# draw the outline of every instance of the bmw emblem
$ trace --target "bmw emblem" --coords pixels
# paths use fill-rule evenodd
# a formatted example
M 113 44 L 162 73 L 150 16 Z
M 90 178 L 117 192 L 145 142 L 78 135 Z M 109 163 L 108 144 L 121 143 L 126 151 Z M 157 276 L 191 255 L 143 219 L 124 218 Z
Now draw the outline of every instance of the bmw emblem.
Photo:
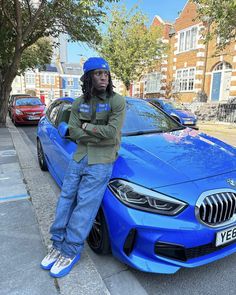
M 236 187 L 236 180 L 232 179 L 227 179 L 227 183 L 232 186 L 235 187 Z

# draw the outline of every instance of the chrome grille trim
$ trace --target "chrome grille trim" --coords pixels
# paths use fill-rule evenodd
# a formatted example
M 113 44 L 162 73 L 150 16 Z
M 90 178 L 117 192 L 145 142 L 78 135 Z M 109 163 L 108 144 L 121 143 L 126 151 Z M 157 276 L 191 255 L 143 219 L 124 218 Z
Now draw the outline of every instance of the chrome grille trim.
M 236 220 L 236 191 L 231 189 L 226 189 L 206 191 L 200 196 L 196 204 L 195 210 L 195 214 L 198 220 L 202 223 L 210 227 L 220 227 L 230 224 Z

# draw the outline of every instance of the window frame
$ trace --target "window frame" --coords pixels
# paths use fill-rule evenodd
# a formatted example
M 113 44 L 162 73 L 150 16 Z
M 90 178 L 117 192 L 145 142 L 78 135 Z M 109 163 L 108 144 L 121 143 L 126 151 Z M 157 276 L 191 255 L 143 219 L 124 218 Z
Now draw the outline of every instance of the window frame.
M 176 75 L 175 88 L 177 88 L 177 92 L 194 92 L 195 89 L 194 84 L 195 84 L 196 68 L 194 67 L 189 67 L 187 68 L 181 68 L 176 70 Z M 192 72 L 191 76 L 190 73 L 190 72 Z M 190 86 L 191 84 L 191 88 Z
M 147 74 L 146 82 L 145 93 L 159 93 L 161 89 L 161 73 L 159 72 L 152 72 Z
M 178 42 L 178 53 L 181 53 L 189 51 L 196 50 L 197 48 L 197 42 L 198 30 L 198 26 L 194 25 L 195 26 L 192 26 L 180 31 L 179 32 L 178 37 L 179 35 Z

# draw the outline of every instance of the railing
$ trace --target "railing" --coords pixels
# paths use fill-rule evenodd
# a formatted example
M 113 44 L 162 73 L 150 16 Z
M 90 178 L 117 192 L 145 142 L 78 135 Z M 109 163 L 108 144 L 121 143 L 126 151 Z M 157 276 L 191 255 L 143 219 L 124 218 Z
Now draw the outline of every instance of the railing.
M 217 120 L 219 121 L 232 123 L 236 123 L 236 103 L 232 103 L 234 104 L 219 104 L 217 111 Z

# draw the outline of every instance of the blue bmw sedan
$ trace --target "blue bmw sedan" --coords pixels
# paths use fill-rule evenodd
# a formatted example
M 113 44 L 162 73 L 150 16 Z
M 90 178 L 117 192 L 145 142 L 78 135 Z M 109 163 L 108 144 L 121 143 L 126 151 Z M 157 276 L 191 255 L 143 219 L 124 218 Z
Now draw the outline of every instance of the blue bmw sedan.
M 177 121 L 183 125 L 190 127 L 196 126 L 197 121 L 197 117 L 191 112 L 182 104 L 175 101 L 171 101 L 166 99 L 156 98 L 150 98 L 146 100 L 148 101 L 162 109 L 168 114 L 174 118 Z
M 101 205 L 88 238 L 88 244 L 97 254 L 105 254 L 111 251 L 116 258 L 132 267 L 148 272 L 169 274 L 174 273 L 183 267 L 190 268 L 206 264 L 217 260 L 236 252 L 236 149 L 220 140 L 181 125 L 162 111 L 146 101 L 140 99 L 126 98 L 127 107 L 126 118 L 122 133 L 122 142 L 118 157 L 115 163 L 112 175 Z M 70 139 L 68 124 L 73 98 L 61 98 L 53 102 L 49 107 L 46 114 L 39 122 L 37 134 L 37 147 L 39 164 L 42 170 L 49 170 L 60 187 L 68 164 L 77 145 Z

